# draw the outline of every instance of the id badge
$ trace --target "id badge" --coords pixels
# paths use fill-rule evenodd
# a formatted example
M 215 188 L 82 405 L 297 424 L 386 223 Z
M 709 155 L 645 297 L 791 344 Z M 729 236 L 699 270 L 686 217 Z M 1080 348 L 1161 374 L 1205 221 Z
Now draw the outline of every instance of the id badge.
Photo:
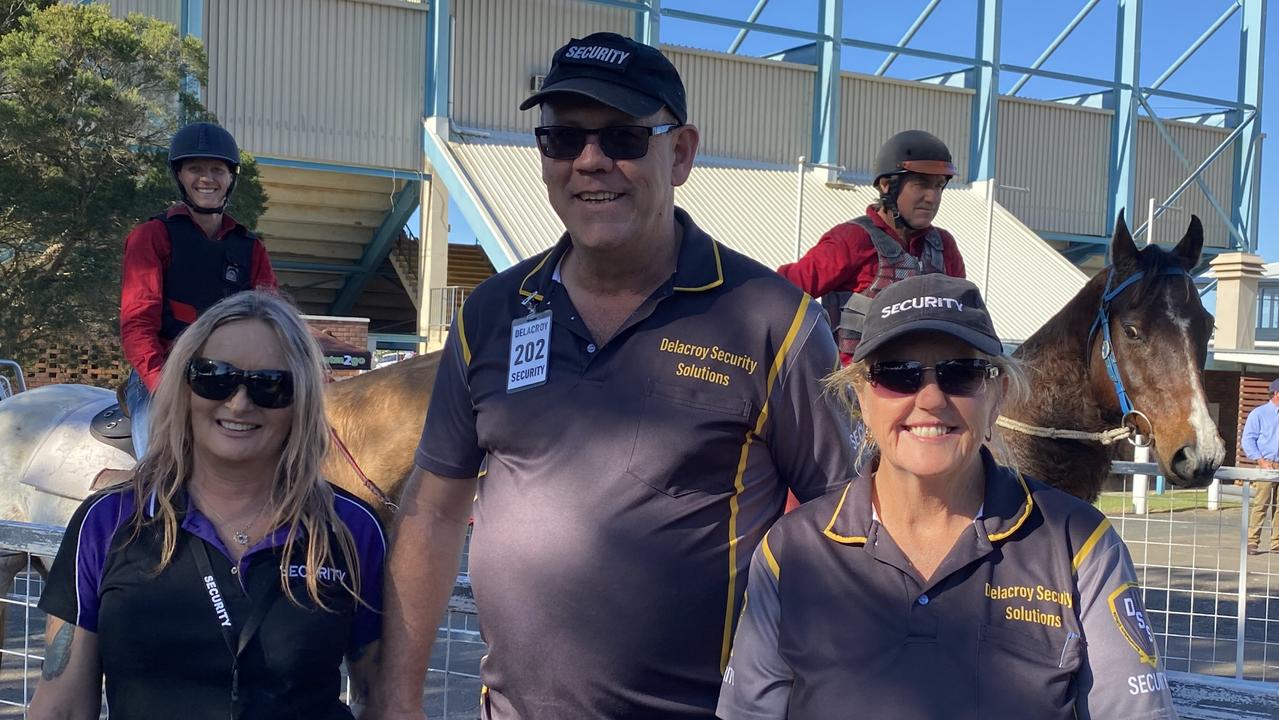
M 546 310 L 517 319 L 512 322 L 507 392 L 511 393 L 544 384 L 547 380 L 550 350 L 550 338 L 552 323 L 552 311 Z

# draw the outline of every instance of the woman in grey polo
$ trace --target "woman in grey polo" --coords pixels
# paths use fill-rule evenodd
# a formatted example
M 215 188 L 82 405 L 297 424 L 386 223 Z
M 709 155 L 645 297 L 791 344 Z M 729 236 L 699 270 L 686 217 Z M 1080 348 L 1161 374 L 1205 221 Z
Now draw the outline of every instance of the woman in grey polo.
M 1004 398 L 1026 387 L 1017 365 L 1005 356 L 977 288 L 967 281 L 936 274 L 907 279 L 888 288 L 873 301 L 853 363 L 830 378 L 831 387 L 853 389 L 869 432 L 867 471 L 844 489 L 807 504 L 776 522 L 753 555 L 745 605 L 718 704 L 718 716 L 730 720 L 785 718 L 1176 718 L 1126 547 L 1105 518 L 1092 506 L 998 464 L 985 446 Z

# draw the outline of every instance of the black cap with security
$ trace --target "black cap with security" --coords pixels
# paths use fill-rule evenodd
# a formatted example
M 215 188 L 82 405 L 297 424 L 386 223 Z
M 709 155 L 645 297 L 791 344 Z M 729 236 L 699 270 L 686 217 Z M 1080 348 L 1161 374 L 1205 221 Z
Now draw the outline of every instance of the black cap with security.
M 1002 355 L 1003 349 L 979 290 L 972 282 L 938 273 L 932 273 L 908 278 L 892 284 L 873 299 L 866 316 L 861 339 L 854 354 L 853 361 L 860 361 L 890 341 L 912 332 L 931 331 L 949 334 L 989 355 Z
M 520 106 L 521 111 L 540 104 L 556 95 L 575 94 L 592 99 L 636 117 L 646 117 L 666 106 L 680 124 L 687 122 L 685 89 L 677 70 L 658 49 L 614 33 L 599 32 L 580 39 L 574 39 L 556 52 L 541 90 L 523 101 Z

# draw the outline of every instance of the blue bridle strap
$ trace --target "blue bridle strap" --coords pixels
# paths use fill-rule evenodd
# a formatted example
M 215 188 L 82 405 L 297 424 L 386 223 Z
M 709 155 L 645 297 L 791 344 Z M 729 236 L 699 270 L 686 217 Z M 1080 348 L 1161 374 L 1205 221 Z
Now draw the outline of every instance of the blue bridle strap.
M 1115 277 L 1115 268 L 1111 266 L 1097 314 L 1090 329 L 1088 339 L 1088 348 L 1100 328 L 1102 335 L 1101 351 L 1108 376 L 1115 389 L 1124 420 L 1135 410 L 1129 397 L 1121 376 L 1112 341 L 1110 327 L 1110 303 L 1129 287 L 1144 277 L 1144 271 L 1138 271 L 1111 289 Z M 1179 267 L 1168 267 L 1161 271 L 1159 275 L 1182 276 L 1190 276 L 1185 270 Z

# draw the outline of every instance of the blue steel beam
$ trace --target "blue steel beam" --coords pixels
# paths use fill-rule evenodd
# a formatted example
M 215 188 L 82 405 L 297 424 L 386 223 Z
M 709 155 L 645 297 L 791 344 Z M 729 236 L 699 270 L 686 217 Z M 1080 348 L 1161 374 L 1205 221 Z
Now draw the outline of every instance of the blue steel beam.
M 1089 0 L 1086 4 L 1031 65 L 1032 69 L 1038 70 L 1043 64 L 1073 32 L 1096 6 L 1101 0 Z M 1014 97 L 1032 76 L 1024 72 L 1006 94 Z
M 643 0 L 644 9 L 637 10 L 635 14 L 635 32 L 634 36 L 636 40 L 654 47 L 658 46 L 660 42 L 660 30 L 661 0 Z
M 897 45 L 904 47 L 911 41 L 939 4 L 941 0 L 931 0 L 899 40 Z M 873 75 L 882 76 L 901 54 L 896 51 L 889 54 Z
M 332 304 L 332 315 L 342 315 L 348 312 L 376 274 L 378 269 L 386 259 L 412 213 L 418 207 L 421 185 L 419 181 L 411 180 L 394 195 L 392 206 L 375 232 L 371 241 L 366 247 L 359 263 L 359 270 L 348 278 Z
M 1240 6 L 1237 1 L 1232 0 L 1230 7 L 1190 46 L 1183 52 L 1181 56 L 1152 83 L 1151 87 L 1157 89 L 1179 69 L 1199 48 L 1203 46 L 1221 26 L 1233 16 Z
M 1155 126 L 1161 137 L 1170 148 L 1185 170 L 1190 172 L 1189 180 L 1195 182 L 1204 194 L 1210 205 L 1234 237 L 1240 247 L 1247 247 L 1247 242 L 1233 226 L 1230 215 L 1226 213 L 1202 177 L 1203 170 L 1207 167 L 1207 163 L 1201 165 L 1197 168 L 1192 168 L 1182 149 L 1166 128 L 1161 119 L 1146 100 L 1139 92 L 1135 96 Z M 1165 207 L 1172 203 L 1170 199 L 1155 211 L 1156 218 L 1162 213 Z M 1143 224 L 1133 234 L 1134 239 L 1145 231 L 1147 224 Z
M 267 156 L 255 156 L 255 160 L 258 165 L 350 174 L 402 180 L 412 179 L 430 181 L 430 174 L 419 171 L 399 170 L 356 166 L 312 161 L 307 161 Z
M 1237 96 L 1240 104 L 1257 108 L 1249 120 L 1239 119 L 1239 128 L 1249 128 L 1240 134 L 1236 142 L 1233 166 L 1232 199 L 1232 226 L 1247 239 L 1246 250 L 1255 252 L 1258 240 L 1258 225 L 1262 126 L 1260 114 L 1262 105 L 1264 44 L 1267 0 L 1241 0 L 1243 7 L 1240 34 L 1240 53 Z
M 953 63 L 968 67 L 974 64 L 974 57 L 905 47 L 854 38 L 845 37 L 840 42 L 846 46 L 889 53 L 896 53 L 910 57 L 942 61 Z
M 295 271 L 347 275 L 352 274 L 360 271 L 360 266 L 347 264 L 335 264 L 288 260 L 272 260 L 272 268 L 277 271 Z
M 494 221 L 492 216 L 462 168 L 457 164 L 447 146 L 447 142 L 428 127 L 424 128 L 423 145 L 428 164 L 432 170 L 433 182 L 443 182 L 449 193 L 450 199 L 458 208 L 495 270 L 499 272 L 508 268 L 517 261 L 504 238 L 501 230 Z
M 841 46 L 843 10 L 843 0 L 819 0 L 819 23 L 824 37 L 818 44 L 818 61 L 815 81 L 812 126 L 811 162 L 820 165 L 834 165 L 838 163 L 839 155 L 841 60 Z
M 450 65 L 451 53 L 451 0 L 432 0 L 426 21 L 426 85 L 424 103 L 424 117 L 449 117 L 450 113 L 449 102 L 451 69 Z
M 968 174 L 969 181 L 988 180 L 995 177 L 999 87 L 1000 21 L 1002 13 L 1002 0 L 978 0 L 975 58 L 978 62 L 972 73 L 974 96 L 972 102 L 970 130 L 970 158 Z
M 1134 90 L 1139 82 L 1141 0 L 1117 0 L 1118 16 L 1116 28 L 1115 80 L 1116 86 L 1112 94 L 1113 115 L 1109 156 L 1106 228 L 1108 235 L 1113 231 L 1117 212 L 1126 208 L 1131 212 L 1133 207 L 1136 145 L 1136 134 L 1138 125 L 1137 104 Z
M 661 14 L 666 17 L 721 26 L 747 30 L 775 35 L 812 41 L 822 41 L 825 37 L 818 33 L 779 26 L 720 17 L 672 8 L 663 8 Z M 603 0 L 590 0 L 594 2 L 612 5 L 620 5 L 613 2 L 603 2 Z
M 745 28 L 739 30 L 736 36 L 727 51 L 730 54 L 735 54 L 750 31 Z M 753 23 L 757 21 L 759 16 L 767 5 L 770 0 L 758 0 L 756 5 L 748 17 L 747 22 Z

